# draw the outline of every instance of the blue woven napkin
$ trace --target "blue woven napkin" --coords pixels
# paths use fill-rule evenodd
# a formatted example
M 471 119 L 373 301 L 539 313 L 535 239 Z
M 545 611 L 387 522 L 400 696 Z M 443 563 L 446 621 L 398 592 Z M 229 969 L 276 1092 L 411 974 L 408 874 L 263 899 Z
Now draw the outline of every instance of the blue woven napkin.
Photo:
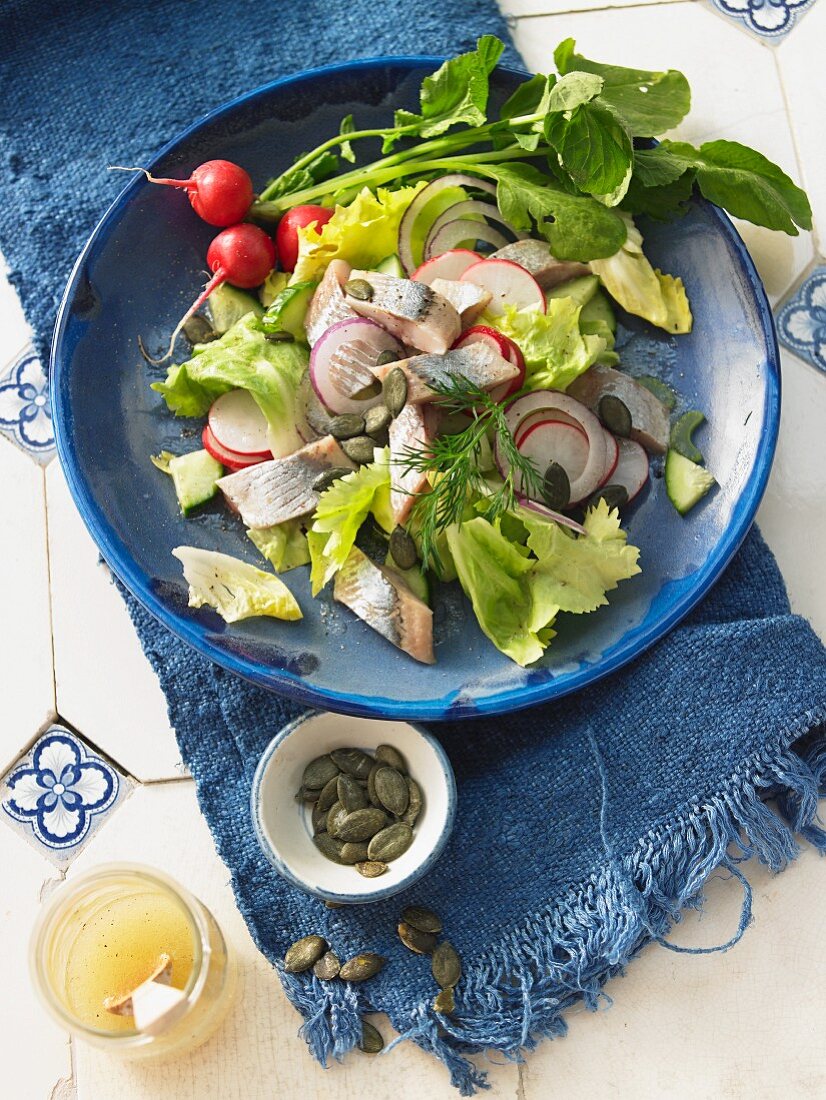
M 304 933 L 321 932 L 344 957 L 369 948 L 389 958 L 384 971 L 362 987 L 280 974 L 287 994 L 306 1019 L 303 1033 L 319 1060 L 344 1054 L 358 1040 L 362 1013 L 386 1010 L 398 1032 L 442 1058 L 463 1095 L 485 1082 L 468 1055 L 491 1048 L 514 1058 L 542 1037 L 564 1034 L 564 1010 L 579 1000 L 594 1008 L 602 985 L 651 940 L 663 941 L 683 908 L 697 901 L 706 877 L 721 865 L 743 880 L 745 898 L 738 938 L 749 921 L 750 895 L 738 862 L 753 854 L 777 870 L 797 853 L 796 834 L 826 850 L 826 836 L 816 820 L 818 790 L 826 774 L 826 654 L 808 624 L 791 613 L 776 563 L 755 530 L 705 603 L 653 650 L 623 671 L 572 698 L 512 716 L 452 723 L 435 728 L 453 763 L 459 787 L 459 812 L 452 840 L 432 874 L 405 895 L 374 906 L 332 910 L 285 884 L 265 861 L 253 837 L 248 811 L 251 776 L 264 746 L 297 709 L 198 658 L 127 596 L 130 613 L 169 702 L 170 714 L 218 850 L 230 869 L 238 903 L 261 950 L 278 966 L 288 944 Z M 360 55 L 413 52 L 451 53 L 470 47 L 480 32 L 506 33 L 492 0 L 396 0 L 262 4 L 233 0 L 195 6 L 182 0 L 151 3 L 13 0 L 0 9 L 0 243 L 44 355 L 55 312 L 72 261 L 119 183 L 104 171 L 107 162 L 140 163 L 190 120 L 232 95 L 304 66 Z M 436 907 L 465 963 L 454 1019 L 437 1018 L 430 1008 L 435 988 L 426 961 L 401 947 L 394 931 L 399 909 L 411 901 Z

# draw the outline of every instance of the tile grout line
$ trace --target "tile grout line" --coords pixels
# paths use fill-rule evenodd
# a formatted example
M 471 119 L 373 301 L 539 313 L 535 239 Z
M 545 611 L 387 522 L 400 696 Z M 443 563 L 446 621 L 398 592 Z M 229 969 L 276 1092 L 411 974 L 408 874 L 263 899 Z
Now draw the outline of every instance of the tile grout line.
M 52 684 L 53 688 L 52 703 L 52 712 L 56 720 L 58 713 L 57 680 L 54 619 L 53 602 L 52 563 L 48 501 L 48 489 L 46 481 L 46 466 L 41 466 L 42 498 L 44 517 L 49 613 L 50 646 L 52 670 Z
M 543 19 L 556 16 L 585 15 L 596 13 L 628 11 L 646 8 L 675 7 L 682 4 L 696 4 L 701 0 L 640 0 L 631 4 L 616 4 L 606 3 L 597 7 L 589 7 L 520 14 L 502 11 L 506 19 L 514 24 L 533 19 Z

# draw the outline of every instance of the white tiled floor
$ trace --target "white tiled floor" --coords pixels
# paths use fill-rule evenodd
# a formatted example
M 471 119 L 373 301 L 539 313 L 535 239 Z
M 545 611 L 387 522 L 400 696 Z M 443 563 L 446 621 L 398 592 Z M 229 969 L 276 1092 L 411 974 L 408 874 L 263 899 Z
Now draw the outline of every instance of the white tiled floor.
M 124 1068 L 76 1044 L 71 1061 L 69 1045 L 35 1005 L 26 974 L 26 941 L 38 904 L 59 878 L 54 868 L 9 828 L 0 827 L 0 858 L 7 885 L 0 906 L 0 949 L 5 980 L 0 998 L 0 1053 L 4 1057 L 3 1092 L 27 1100 L 104 1100 L 112 1095 L 149 1100 L 248 1100 L 276 1096 L 323 1100 L 452 1098 L 444 1070 L 414 1048 L 399 1047 L 388 1059 L 353 1058 L 325 1073 L 310 1060 L 296 1034 L 299 1021 L 235 910 L 227 870 L 216 857 L 190 781 L 183 773 L 162 696 L 95 548 L 75 512 L 56 461 L 45 471 L 0 433 L 0 476 L 6 503 L 0 537 L 0 774 L 57 712 L 140 783 L 71 865 L 68 875 L 107 859 L 131 859 L 161 865 L 211 906 L 240 957 L 244 984 L 239 1006 L 222 1031 L 198 1054 L 154 1069 Z M 826 1060 L 817 1030 L 826 1008 L 826 947 L 822 937 L 823 863 L 810 849 L 779 879 L 753 868 L 756 924 L 728 956 L 686 957 L 651 947 L 609 991 L 616 1004 L 594 1017 L 574 1012 L 566 1041 L 545 1044 L 522 1066 L 492 1067 L 493 1096 L 516 1100 L 608 1095 L 630 1100 L 797 1097 L 812 1100 L 826 1096 Z M 756 145 L 809 186 L 818 230 L 826 232 L 823 51 L 826 41 L 825 0 L 776 49 L 695 0 L 503 0 L 503 9 L 514 18 L 514 37 L 528 65 L 546 69 L 555 43 L 572 35 L 586 55 L 643 66 L 683 68 L 694 88 L 694 112 L 679 134 L 693 142 L 720 136 Z M 822 567 L 826 527 L 826 377 L 784 352 L 783 421 L 777 459 L 759 518 L 786 576 L 793 605 L 826 637 L 826 587 Z M 815 257 L 818 238 L 805 234 L 794 240 L 748 227 L 743 233 L 774 300 L 782 299 Z M 710 891 L 705 917 L 687 919 L 673 936 L 680 944 L 708 944 L 727 939 L 736 923 L 740 896 L 733 883 L 716 881 Z M 29 337 L 16 297 L 0 275 L 0 375 Z M 170 845 L 169 836 L 186 837 L 186 844 Z

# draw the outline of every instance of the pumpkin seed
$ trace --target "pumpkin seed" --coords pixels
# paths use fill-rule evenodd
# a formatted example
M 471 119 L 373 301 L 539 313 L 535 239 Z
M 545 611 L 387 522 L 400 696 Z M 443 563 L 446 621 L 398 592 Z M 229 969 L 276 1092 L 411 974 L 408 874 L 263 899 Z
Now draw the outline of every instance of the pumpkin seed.
M 439 934 L 443 927 L 441 919 L 437 914 L 428 908 L 413 905 L 403 908 L 401 915 L 402 921 L 420 931 L 432 934 Z
M 390 412 L 384 404 L 379 404 L 374 406 L 365 413 L 364 420 L 364 429 L 368 435 L 373 436 L 385 434 L 391 420 Z
M 433 1008 L 436 1012 L 447 1015 L 452 1015 L 455 1010 L 455 1001 L 453 987 L 441 990 L 433 1002 Z
M 328 900 L 324 900 L 324 904 L 326 907 L 331 909 L 344 908 L 344 904 Z
M 334 979 L 338 976 L 341 966 L 338 956 L 332 951 L 328 951 L 314 964 L 313 971 L 314 975 L 321 980 L 326 981 Z
M 399 361 L 399 356 L 394 350 L 387 349 L 378 354 L 375 365 L 378 367 Z
M 403 756 L 394 746 L 387 744 L 380 744 L 375 751 L 375 757 L 378 762 L 394 768 L 403 774 L 407 774 L 407 764 Z
M 375 776 L 381 766 L 380 764 L 375 764 L 368 775 L 367 784 L 367 792 L 370 802 L 375 806 L 381 808 L 381 804 L 375 790 Z
M 344 467 L 332 467 L 322 472 L 312 483 L 312 489 L 317 493 L 323 493 L 336 481 L 353 472 L 352 470 Z
M 311 802 L 316 802 L 320 794 L 320 790 L 303 786 L 299 790 L 295 797 L 296 801 Z
M 621 399 L 613 394 L 604 394 L 600 399 L 598 405 L 598 415 L 604 426 L 615 435 L 623 438 L 629 436 L 632 428 L 632 419 L 629 409 Z
M 343 748 L 334 750 L 329 754 L 339 770 L 357 779 L 367 778 L 375 762 L 371 756 L 356 748 Z
M 334 438 L 341 441 L 365 434 L 365 421 L 363 417 L 357 414 L 343 414 L 334 417 L 329 421 L 328 431 Z
M 388 819 L 386 814 L 380 809 L 373 807 L 360 809 L 346 815 L 343 820 L 338 820 L 335 835 L 341 840 L 354 842 L 367 841 L 386 827 Z
M 409 848 L 413 838 L 413 833 L 410 827 L 402 823 L 394 823 L 376 834 L 370 841 L 368 849 L 368 857 L 371 861 L 375 860 L 389 862 L 399 857 Z
M 326 830 L 327 815 L 328 811 L 320 807 L 319 802 L 316 802 L 313 806 L 311 818 L 313 833 L 315 834 Z
M 327 830 L 331 837 L 342 839 L 339 834 L 339 829 L 341 824 L 347 816 L 347 811 L 339 801 L 336 801 L 328 812 L 326 820 Z
M 210 342 L 216 339 L 218 334 L 214 332 L 208 320 L 202 314 L 195 314 L 187 320 L 182 329 L 183 333 L 188 341 L 192 344 L 197 344 Z
M 284 968 L 287 973 L 298 973 L 306 970 L 313 966 L 329 948 L 327 941 L 319 935 L 308 935 L 298 940 L 290 946 L 286 953 L 284 961 Z
M 420 787 L 417 782 L 408 776 L 407 779 L 409 795 L 409 802 L 408 807 L 405 813 L 401 818 L 402 822 L 412 828 L 419 816 L 423 805 L 423 799 Z
M 409 950 L 419 955 L 431 954 L 436 946 L 437 940 L 435 935 L 420 930 L 403 921 L 398 924 L 397 930 L 400 940 Z
M 378 379 L 374 379 L 358 390 L 347 395 L 353 400 L 362 401 L 372 399 L 380 394 L 382 389 L 381 384 Z M 395 361 L 395 356 L 389 361 Z
M 338 800 L 348 813 L 367 807 L 367 798 L 363 789 L 357 780 L 345 773 L 338 776 L 337 785 Z
M 402 569 L 408 569 L 414 567 L 418 562 L 418 555 L 415 541 L 404 527 L 397 525 L 391 534 L 389 542 L 390 551 L 397 566 Z
M 550 509 L 558 510 L 567 507 L 570 502 L 570 479 L 565 469 L 558 462 L 552 461 L 548 463 L 544 473 L 541 488 L 541 492 L 543 499 Z
M 380 1052 L 384 1046 L 383 1038 L 378 1030 L 371 1024 L 363 1018 L 362 1023 L 362 1037 L 358 1044 L 360 1050 L 365 1053 L 370 1054 L 375 1054 Z
M 588 499 L 587 506 L 592 507 L 596 506 L 600 500 L 604 500 L 609 509 L 619 509 L 627 503 L 628 499 L 628 492 L 624 485 L 617 484 L 610 484 L 598 490 Z
M 366 860 L 355 865 L 357 870 L 363 877 L 372 878 L 378 877 L 388 870 L 388 866 L 385 862 L 373 860 Z
M 454 987 L 461 978 L 461 962 L 457 953 L 451 944 L 445 940 L 440 943 L 433 952 L 432 961 L 432 972 L 434 978 L 442 990 Z
M 272 343 L 290 343 L 295 342 L 295 337 L 292 333 L 285 330 L 278 330 L 271 332 L 265 333 L 265 340 Z
M 401 816 L 406 811 L 409 800 L 409 790 L 406 779 L 394 768 L 387 766 L 382 766 L 376 774 L 374 784 L 376 793 L 382 805 L 389 811 L 397 816 Z
M 342 863 L 341 852 L 344 844 L 339 840 L 333 837 L 327 832 L 322 831 L 313 837 L 313 841 L 321 854 L 331 861 L 340 864 Z
M 339 769 L 329 753 L 316 758 L 307 765 L 302 776 L 302 786 L 319 790 L 325 786 L 327 782 L 338 774 Z
M 346 864 L 353 865 L 366 861 L 367 857 L 368 845 L 366 841 L 362 842 L 354 842 L 350 841 L 343 844 L 341 851 L 341 861 Z
M 364 435 L 357 435 L 351 438 L 341 440 L 341 448 L 344 452 L 352 461 L 362 465 L 368 464 L 373 461 L 375 445 L 375 441 L 368 436 Z
M 350 959 L 342 965 L 339 976 L 345 981 L 358 982 L 367 980 L 378 974 L 386 961 L 384 957 L 372 952 L 364 952 Z
M 396 367 L 389 372 L 383 381 L 382 390 L 384 403 L 393 418 L 399 415 L 407 403 L 408 391 L 408 385 L 407 376 L 401 368 Z
M 374 289 L 370 283 L 364 279 L 353 279 L 347 281 L 344 285 L 343 289 L 346 294 L 355 299 L 361 301 L 371 301 L 374 295 Z
M 338 774 L 327 782 L 321 791 L 316 804 L 319 809 L 326 812 L 338 799 L 337 786 Z

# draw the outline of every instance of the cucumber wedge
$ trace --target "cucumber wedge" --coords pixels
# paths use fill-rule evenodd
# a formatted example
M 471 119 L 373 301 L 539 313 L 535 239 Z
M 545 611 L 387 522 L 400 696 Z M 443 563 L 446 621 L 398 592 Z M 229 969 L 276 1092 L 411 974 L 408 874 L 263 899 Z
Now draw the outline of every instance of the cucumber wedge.
M 554 299 L 570 297 L 584 307 L 597 293 L 599 286 L 599 278 L 595 275 L 588 275 L 574 278 L 553 287 L 545 292 L 546 301 Z
M 251 312 L 260 317 L 265 311 L 256 297 L 242 290 L 224 283 L 214 290 L 209 299 L 209 309 L 213 330 L 220 335 L 224 334 L 241 318 Z
M 261 324 L 266 333 L 288 332 L 297 342 L 308 343 L 304 324 L 309 304 L 317 285 L 316 281 L 302 281 L 287 287 L 278 293 L 262 317 Z
M 399 278 L 406 278 L 406 273 L 398 255 L 394 253 L 384 258 L 380 263 L 375 266 L 375 271 L 393 276 Z
M 580 315 L 580 328 L 584 333 L 589 331 L 588 326 L 594 326 L 594 330 L 597 334 L 601 334 L 600 329 L 604 325 L 612 334 L 616 333 L 617 324 L 614 311 L 607 296 L 601 289 L 597 289 L 593 296 L 586 301 L 582 308 Z
M 673 425 L 670 436 L 670 448 L 678 452 L 692 462 L 698 464 L 704 462 L 702 453 L 693 442 L 693 432 L 705 422 L 705 416 L 700 410 L 692 409 L 683 414 Z
M 203 449 L 178 456 L 165 451 L 156 456 L 151 456 L 151 460 L 156 467 L 171 476 L 182 514 L 187 517 L 197 508 L 211 499 L 217 491 L 217 479 L 223 475 L 223 466 Z
M 665 484 L 668 497 L 678 512 L 683 516 L 704 497 L 716 483 L 714 478 L 707 470 L 688 459 L 674 449 L 670 449 L 667 454 L 665 464 Z

